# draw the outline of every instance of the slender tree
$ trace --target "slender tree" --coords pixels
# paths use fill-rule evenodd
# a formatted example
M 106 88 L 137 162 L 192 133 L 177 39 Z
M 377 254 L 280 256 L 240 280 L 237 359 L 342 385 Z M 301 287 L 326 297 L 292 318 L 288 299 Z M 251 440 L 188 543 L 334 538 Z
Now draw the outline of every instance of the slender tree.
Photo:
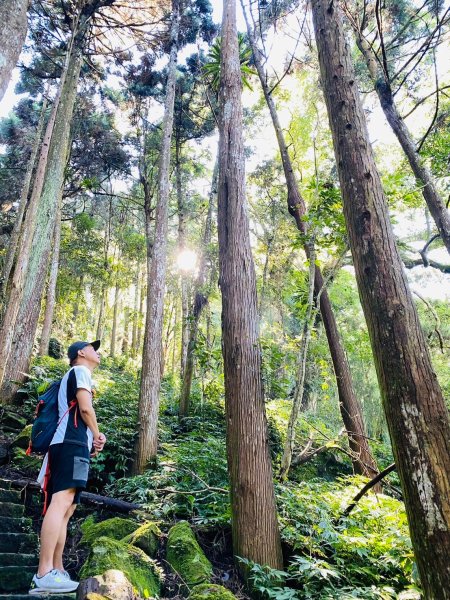
M 385 198 L 369 140 L 365 116 L 357 88 L 350 50 L 346 42 L 339 6 L 328 0 L 313 0 L 312 8 L 323 90 L 327 107 L 344 203 L 344 212 L 361 301 L 368 327 L 382 398 L 398 472 L 402 486 L 413 546 L 426 598 L 444 600 L 450 598 L 450 428 L 447 408 L 431 363 L 426 340 L 422 331 L 396 246 Z
M 190 327 L 185 369 L 183 375 L 182 388 L 180 398 L 179 416 L 181 421 L 189 415 L 191 386 L 194 369 L 195 349 L 197 338 L 200 319 L 203 309 L 208 301 L 209 289 L 207 285 L 209 278 L 209 267 L 211 259 L 208 252 L 211 242 L 212 218 L 213 207 L 217 193 L 218 173 L 218 156 L 214 167 L 209 199 L 209 203 L 202 243 L 202 250 L 198 274 L 194 286 L 194 297 L 192 306 L 190 312 Z
M 56 300 L 56 290 L 59 264 L 61 233 L 61 219 L 60 202 L 59 200 L 58 212 L 55 223 L 55 228 L 53 238 L 53 244 L 49 278 L 48 281 L 43 324 L 39 348 L 40 357 L 48 354 L 51 331 L 53 321 L 53 317 Z
M 8 86 L 12 71 L 16 65 L 27 33 L 27 11 L 30 0 L 3 0 L 0 4 L 0 102 L 2 99 Z
M 139 425 L 135 459 L 133 467 L 134 473 L 142 473 L 148 464 L 155 461 L 157 450 L 157 430 L 161 373 L 161 366 L 163 313 L 166 277 L 169 186 L 170 151 L 173 126 L 173 119 L 180 19 L 180 6 L 178 0 L 172 0 L 172 19 L 170 33 L 170 50 L 162 132 L 162 137 L 158 176 L 158 189 L 155 215 L 156 221 L 151 263 L 148 270 L 147 306 L 139 408 Z
M 352 450 L 352 464 L 356 473 L 371 477 L 378 472 L 376 463 L 371 452 L 367 438 L 361 405 L 355 393 L 349 365 L 339 332 L 327 289 L 323 289 L 324 281 L 320 268 L 316 265 L 314 280 L 315 291 L 316 297 L 322 289 L 320 296 L 320 308 L 334 369 L 339 397 L 339 408 L 348 437 L 350 449 Z M 265 98 L 273 123 L 279 147 L 287 188 L 287 198 L 288 210 L 295 220 L 297 228 L 305 239 L 304 249 L 308 259 L 310 246 L 306 242 L 308 233 L 305 219 L 307 212 L 305 201 L 300 191 L 273 97 L 269 86 L 262 59 L 256 40 L 248 19 L 243 0 L 241 0 L 248 31 L 248 38 L 251 46 L 255 64 Z M 287 475 L 289 468 L 286 460 L 283 474 Z
M 242 134 L 241 73 L 236 22 L 236 0 L 224 0 L 223 9 L 219 103 L 220 107 L 219 128 L 220 133 L 219 152 L 218 216 L 220 284 L 222 296 L 222 325 L 227 433 L 227 451 L 231 501 L 233 546 L 234 554 L 276 568 L 283 566 L 275 501 L 272 469 L 269 454 L 261 372 L 261 360 L 258 336 L 258 317 L 255 272 L 249 237 L 249 228 L 245 196 L 244 150 Z

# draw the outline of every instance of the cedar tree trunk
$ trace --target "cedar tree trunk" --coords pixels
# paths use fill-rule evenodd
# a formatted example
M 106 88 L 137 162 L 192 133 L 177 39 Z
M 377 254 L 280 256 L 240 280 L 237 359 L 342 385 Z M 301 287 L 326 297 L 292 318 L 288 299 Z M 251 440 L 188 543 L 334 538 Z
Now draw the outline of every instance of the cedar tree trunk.
M 162 129 L 162 138 L 158 177 L 158 194 L 155 215 L 155 235 L 150 270 L 148 271 L 147 306 L 139 406 L 138 437 L 136 447 L 136 456 L 133 467 L 134 474 L 142 473 L 146 467 L 156 459 L 158 435 L 157 426 L 158 422 L 161 367 L 163 315 L 166 279 L 169 186 L 170 180 L 170 155 L 173 121 L 180 13 L 178 0 L 172 1 L 171 47 L 166 88 L 165 108 Z
M 344 211 L 361 301 L 368 327 L 382 398 L 398 472 L 402 486 L 416 560 L 426 599 L 447 600 L 450 596 L 450 427 L 443 395 L 432 367 L 428 350 L 395 243 L 386 201 L 370 144 L 365 117 L 358 91 L 350 51 L 347 44 L 338 5 L 328 0 L 313 0 L 312 7 L 323 89 L 329 117 L 344 203 Z
M 219 103 L 220 107 L 219 126 L 220 137 L 219 150 L 218 214 L 220 285 L 222 296 L 222 347 L 224 363 L 226 420 L 227 426 L 227 452 L 231 502 L 233 549 L 235 555 L 275 568 L 282 568 L 282 556 L 275 500 L 272 469 L 268 446 L 268 437 L 262 385 L 255 270 L 250 246 L 249 227 L 245 194 L 245 164 L 242 131 L 241 79 L 236 22 L 236 0 L 224 0 L 223 9 Z

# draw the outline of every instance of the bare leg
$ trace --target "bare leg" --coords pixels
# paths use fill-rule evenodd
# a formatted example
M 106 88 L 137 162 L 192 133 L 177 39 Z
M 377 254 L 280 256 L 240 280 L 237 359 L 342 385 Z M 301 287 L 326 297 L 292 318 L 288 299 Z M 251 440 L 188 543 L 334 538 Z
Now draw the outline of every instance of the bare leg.
M 64 568 L 62 560 L 64 548 L 66 540 L 68 522 L 75 510 L 77 505 L 73 503 L 66 512 L 64 518 L 61 528 L 59 537 L 54 551 L 53 560 L 53 569 L 64 570 Z
M 47 510 L 42 524 L 40 542 L 41 542 L 40 557 L 38 572 L 38 576 L 43 576 L 54 568 L 53 561 L 56 547 L 59 539 L 65 516 L 72 504 L 76 490 L 72 488 L 70 489 L 58 492 L 52 495 L 51 503 Z

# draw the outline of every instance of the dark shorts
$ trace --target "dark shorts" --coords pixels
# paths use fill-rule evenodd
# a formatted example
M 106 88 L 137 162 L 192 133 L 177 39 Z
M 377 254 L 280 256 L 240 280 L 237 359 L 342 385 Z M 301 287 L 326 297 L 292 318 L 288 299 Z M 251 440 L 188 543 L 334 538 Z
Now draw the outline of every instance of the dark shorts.
M 73 504 L 79 504 L 81 491 L 86 488 L 88 478 L 90 458 L 88 447 L 69 443 L 56 444 L 51 445 L 49 449 L 49 466 L 50 474 L 47 486 L 47 499 L 46 506 L 50 504 L 52 494 L 72 488 L 76 489 Z

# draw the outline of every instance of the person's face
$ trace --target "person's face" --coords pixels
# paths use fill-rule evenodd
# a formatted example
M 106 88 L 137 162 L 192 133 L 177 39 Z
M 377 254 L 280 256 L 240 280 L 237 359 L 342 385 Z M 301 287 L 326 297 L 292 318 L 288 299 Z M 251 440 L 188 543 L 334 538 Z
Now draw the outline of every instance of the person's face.
M 91 363 L 96 366 L 100 363 L 100 352 L 96 351 L 93 346 L 89 344 L 89 345 L 85 346 L 79 353 L 87 360 Z

